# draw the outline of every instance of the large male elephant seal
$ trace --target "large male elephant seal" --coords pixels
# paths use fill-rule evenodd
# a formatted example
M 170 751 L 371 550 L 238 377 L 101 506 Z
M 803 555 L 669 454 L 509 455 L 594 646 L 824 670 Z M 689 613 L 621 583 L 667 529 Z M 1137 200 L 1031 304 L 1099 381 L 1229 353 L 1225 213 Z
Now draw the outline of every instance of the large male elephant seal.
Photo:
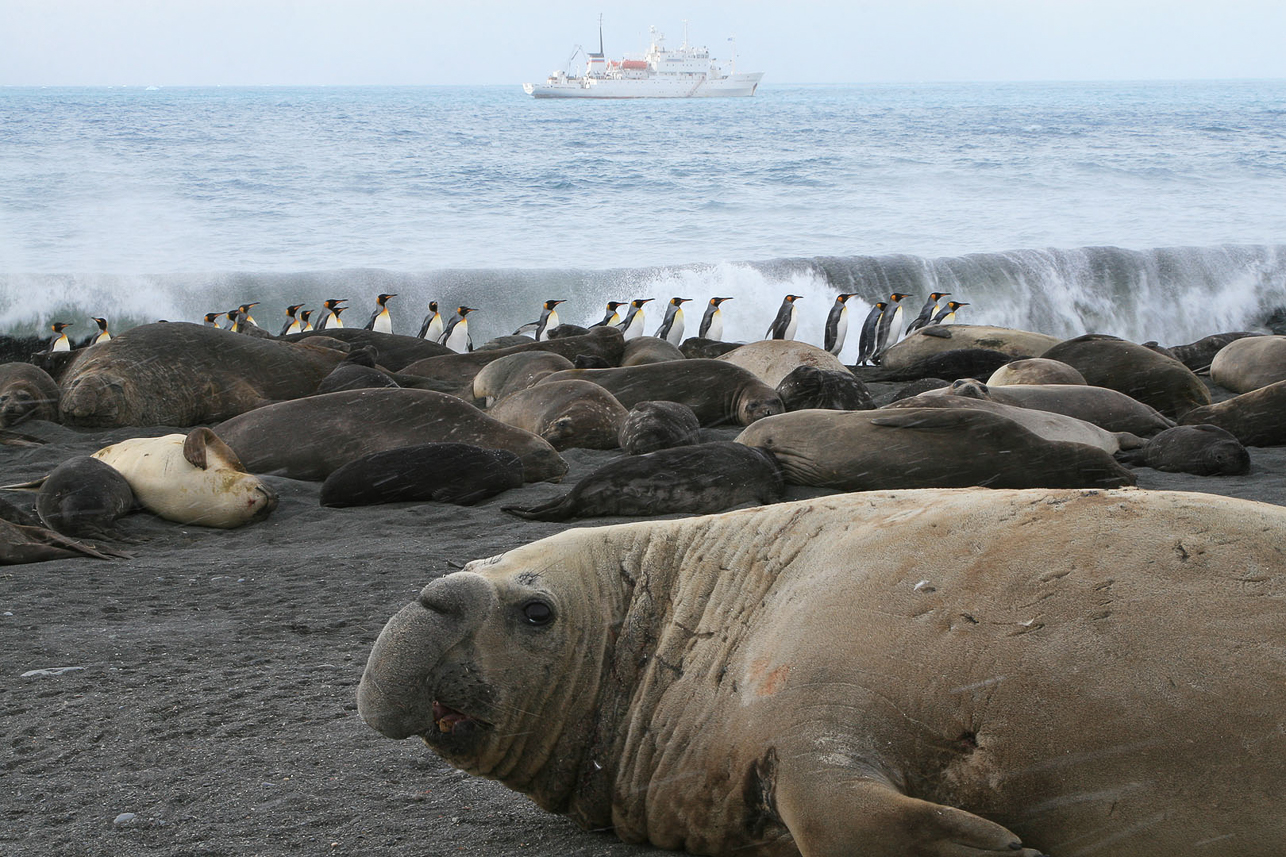
M 1211 424 L 1229 431 L 1244 445 L 1261 447 L 1286 445 L 1286 381 L 1280 381 L 1221 402 L 1188 411 L 1180 422 L 1184 424 Z
M 1135 343 L 1112 336 L 1090 334 L 1059 343 L 1041 356 L 1066 363 L 1079 371 L 1089 385 L 1114 389 L 1150 406 L 1166 416 L 1175 419 L 1193 408 L 1208 404 L 1211 400 L 1207 387 L 1193 372 L 1177 360 Z
M 545 521 L 564 521 L 576 517 L 619 516 L 650 516 L 679 513 L 702 514 L 724 510 L 743 503 L 775 503 L 784 498 L 785 486 L 781 469 L 770 452 L 736 443 L 722 441 L 659 450 L 654 452 L 614 459 L 581 479 L 567 494 L 532 507 L 502 506 L 502 510 L 524 518 Z
M 211 429 L 202 427 L 187 434 L 175 434 L 152 438 L 131 438 L 94 452 L 93 457 L 117 470 L 125 479 L 140 505 L 162 518 L 179 523 L 219 528 L 233 528 L 265 519 L 278 505 L 278 497 L 274 490 L 244 468 L 234 452 Z
M 32 364 L 17 362 L 0 364 L 0 428 L 13 426 L 28 420 L 57 420 L 60 393 L 58 385 L 48 373 Z
M 923 408 L 864 411 L 801 410 L 761 420 L 743 431 L 736 441 L 774 452 L 789 483 L 847 491 L 907 488 L 987 486 L 997 488 L 1062 487 L 1118 487 L 1135 484 L 1135 477 L 1101 448 L 1076 442 L 1046 440 L 1010 419 L 983 410 Z
M 1015 329 L 976 325 L 952 324 L 930 326 L 916 331 L 885 351 L 880 366 L 887 370 L 899 370 L 919 364 L 929 357 L 949 351 L 978 349 L 1001 352 L 1013 359 L 1040 357 L 1051 347 L 1061 342 L 1058 338 L 1034 332 Z
M 603 386 L 628 409 L 643 401 L 673 401 L 691 407 L 704 427 L 729 423 L 748 425 L 758 419 L 783 412 L 784 408 L 776 391 L 744 368 L 716 359 L 687 359 L 683 360 L 609 369 L 575 369 L 555 373 L 542 380 L 541 384 L 565 380 L 587 380 Z
M 851 494 L 687 519 L 570 530 L 434 580 L 387 624 L 372 650 L 357 694 L 360 716 L 389 738 L 419 736 L 453 766 L 500 781 L 589 829 L 612 829 L 624 839 L 709 855 L 860 855 L 864 857 L 1072 854 L 1142 857 L 1267 857 L 1286 843 L 1285 789 L 1286 631 L 1279 604 L 1286 595 L 1286 508 L 1192 492 L 960 490 Z
M 1273 335 L 1240 338 L 1230 343 L 1216 353 L 1210 365 L 1210 376 L 1213 381 L 1226 389 L 1239 393 L 1249 392 L 1286 379 L 1286 336 Z
M 542 384 L 535 387 L 515 392 L 495 403 L 488 411 L 488 415 L 497 420 L 525 430 L 546 440 L 557 450 L 572 448 L 615 449 L 618 445 L 618 432 L 628 413 L 610 392 L 598 385 L 586 381 L 569 380 Z
M 457 397 L 425 390 L 405 389 L 363 389 L 325 394 L 264 407 L 222 423 L 216 429 L 251 472 L 278 475 L 301 480 L 322 481 L 340 466 L 369 454 L 395 448 L 434 442 L 455 442 L 514 452 L 523 462 L 526 481 L 558 480 L 567 471 L 567 464 L 545 440 L 494 419 Z
M 518 456 L 508 450 L 483 448 L 461 443 L 430 443 L 376 452 L 343 465 L 328 476 L 321 487 L 320 505 L 331 507 L 361 506 L 400 502 L 429 501 L 471 506 L 502 491 L 523 486 L 524 468 Z
M 165 425 L 190 426 L 226 419 L 272 402 L 309 396 L 345 355 L 332 349 L 240 335 L 214 327 L 184 323 L 155 323 L 132 328 L 105 343 L 84 349 L 62 377 L 61 420 L 70 425 L 104 427 Z

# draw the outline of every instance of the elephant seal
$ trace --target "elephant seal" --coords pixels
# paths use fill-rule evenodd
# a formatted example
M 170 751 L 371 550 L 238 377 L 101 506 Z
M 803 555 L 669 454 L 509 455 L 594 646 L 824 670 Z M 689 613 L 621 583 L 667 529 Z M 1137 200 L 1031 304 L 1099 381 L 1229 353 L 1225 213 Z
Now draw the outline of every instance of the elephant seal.
M 540 384 L 573 379 L 591 381 L 607 388 L 627 409 L 642 401 L 671 401 L 690 406 L 704 427 L 732 422 L 747 425 L 766 416 L 783 412 L 784 408 L 775 390 L 762 382 L 749 370 L 721 360 L 686 359 L 681 361 L 597 370 L 583 369 L 566 370 L 547 376 Z
M 950 381 L 968 377 L 973 378 L 989 376 L 1014 359 L 1004 352 L 986 349 L 966 348 L 939 352 L 897 368 L 881 367 L 854 367 L 853 371 L 865 381 L 873 382 L 892 381 L 914 381 L 927 378 L 940 378 Z
M 1180 472 L 1203 476 L 1229 476 L 1246 474 L 1250 468 L 1250 457 L 1247 449 L 1229 432 L 1212 424 L 1174 426 L 1162 431 L 1140 449 L 1118 453 L 1117 460 L 1129 465 L 1143 466 L 1166 472 Z
M 676 402 L 660 401 L 645 401 L 634 404 L 619 428 L 618 446 L 629 455 L 638 455 L 668 448 L 700 444 L 700 423 L 692 409 Z
M 810 409 L 859 410 L 874 408 L 873 397 L 865 384 L 846 368 L 838 371 L 818 368 L 811 365 L 801 365 L 787 374 L 777 386 L 776 391 L 781 398 L 786 411 Z
M 939 378 L 923 378 L 905 385 L 896 390 L 890 399 L 890 403 L 913 397 L 929 391 L 948 387 L 952 382 Z
M 562 521 L 577 517 L 624 516 L 650 516 L 670 514 L 703 514 L 720 511 L 745 503 L 763 504 L 777 502 L 784 498 L 785 486 L 780 468 L 771 453 L 733 442 L 723 441 L 667 449 L 615 459 L 582 478 L 567 494 L 532 507 L 504 506 L 502 510 L 529 520 Z
M 825 350 L 805 342 L 793 340 L 774 340 L 770 339 L 749 343 L 724 354 L 716 359 L 742 367 L 753 373 L 766 385 L 776 388 L 788 374 L 800 366 L 810 366 L 821 369 L 840 372 L 848 371 L 839 359 Z
M 614 328 L 600 327 L 583 336 L 550 339 L 538 342 L 531 340 L 523 344 L 489 350 L 481 350 L 420 360 L 404 368 L 405 373 L 435 378 L 462 390 L 470 388 L 473 379 L 485 365 L 500 358 L 525 351 L 540 351 L 558 354 L 572 361 L 580 354 L 601 356 L 612 365 L 619 365 L 624 351 L 624 338 L 620 331 Z
M 329 507 L 349 507 L 401 502 L 430 501 L 466 506 L 474 504 L 509 489 L 523 486 L 524 468 L 518 456 L 508 450 L 483 448 L 461 443 L 429 443 L 392 449 L 361 457 L 338 468 L 327 477 L 321 488 L 320 504 Z
M 1215 355 L 1224 347 L 1232 342 L 1243 338 L 1261 336 L 1257 333 L 1241 331 L 1215 334 L 1203 338 L 1195 342 L 1185 345 L 1171 346 L 1165 349 L 1168 354 L 1181 362 L 1194 372 L 1208 370 Z
M 1002 366 L 993 373 L 986 382 L 988 386 L 1058 384 L 1063 385 L 1086 385 L 1085 379 L 1076 369 L 1059 361 L 1042 358 L 1028 358 L 1010 362 Z
M 623 840 L 711 855 L 958 855 L 1064 853 L 1166 857 L 1201 854 L 1210 842 L 1221 857 L 1261 857 L 1277 853 L 1286 836 L 1280 796 L 1286 788 L 1286 733 L 1279 727 L 1286 704 L 1286 629 L 1281 621 L 1286 508 L 1186 491 L 973 490 L 866 493 L 824 497 L 703 517 L 568 530 L 434 580 L 388 622 L 371 651 L 358 691 L 359 716 L 390 739 L 417 736 L 455 768 L 495 779 L 587 829 L 611 829 Z
M 1166 416 L 1175 419 L 1193 408 L 1209 404 L 1211 400 L 1208 388 L 1193 372 L 1177 360 L 1158 353 L 1141 345 L 1111 336 L 1090 334 L 1059 343 L 1041 356 L 1064 362 L 1079 371 L 1089 385 L 1114 389 L 1150 406 Z
M 179 523 L 219 528 L 233 528 L 265 519 L 278 505 L 278 497 L 274 490 L 243 468 L 235 452 L 211 429 L 202 427 L 186 435 L 174 434 L 153 438 L 133 438 L 108 446 L 94 453 L 93 457 L 117 470 L 125 479 L 140 505 L 162 518 Z
M 473 398 L 484 401 L 486 408 L 510 394 L 533 386 L 541 379 L 553 372 L 573 368 L 572 362 L 562 355 L 540 351 L 530 351 L 512 354 L 488 363 L 474 376 L 471 391 Z
M 1035 332 L 991 326 L 951 324 L 929 326 L 916 331 L 885 351 L 880 366 L 887 370 L 902 370 L 910 368 L 930 357 L 948 351 L 975 349 L 1001 352 L 1011 359 L 1018 359 L 1043 356 L 1047 350 L 1060 342 L 1059 338 Z
M 135 507 L 135 497 L 126 478 L 113 467 L 92 456 L 76 456 L 61 463 L 41 482 L 36 502 L 37 514 L 44 525 L 62 534 L 80 538 L 119 538 L 114 528 L 115 521 Z
M 350 352 L 319 384 L 314 394 L 322 394 L 344 390 L 399 387 L 397 383 L 388 373 L 376 367 L 377 350 L 371 346 L 363 346 Z
M 897 488 L 949 488 L 975 486 L 1002 488 L 1055 487 L 1109 488 L 1136 484 L 1134 475 L 1101 448 L 1082 443 L 1047 440 L 1007 417 L 976 409 L 902 408 L 870 411 L 797 411 L 764 419 L 742 431 L 736 441 L 767 449 L 776 455 L 789 483 L 846 491 L 861 491 Z
M 57 384 L 47 372 L 29 363 L 0 363 L 0 428 L 13 426 L 28 420 L 41 420 L 52 421 L 57 419 L 60 392 Z
M 68 425 L 91 427 L 148 426 L 190 426 L 220 421 L 272 402 L 309 396 L 345 355 L 332 349 L 240 335 L 214 327 L 184 323 L 155 323 L 132 328 L 101 344 L 83 350 L 63 376 L 59 418 Z
M 1236 393 L 1246 393 L 1286 379 L 1286 336 L 1274 335 L 1240 338 L 1230 343 L 1216 353 L 1210 365 L 1210 377 L 1217 384 Z
M 632 366 L 672 361 L 685 359 L 683 353 L 674 345 L 666 340 L 651 336 L 641 336 L 627 342 L 620 366 Z
M 948 408 L 982 410 L 1012 420 L 1045 440 L 1080 443 L 1096 447 L 1111 455 L 1116 453 L 1124 446 L 1130 448 L 1144 445 L 1144 441 L 1134 436 L 1109 432 L 1089 422 L 1059 413 L 1006 404 L 984 396 L 952 395 L 936 390 L 889 404 L 883 409 L 926 408 Z M 977 384 L 985 391 L 983 385 Z
M 1230 431 L 1243 445 L 1261 447 L 1286 445 L 1286 381 L 1280 381 L 1217 403 L 1188 411 L 1180 422 L 1184 424 L 1211 424 Z
M 685 358 L 690 359 L 710 359 L 717 358 L 741 346 L 745 343 L 723 341 L 697 337 L 691 337 L 684 340 L 679 347 Z
M 492 351 L 527 345 L 537 342 L 534 337 L 523 334 L 511 334 L 497 337 L 488 340 L 474 350 L 479 351 Z
M 127 555 L 114 550 L 69 538 L 40 524 L 39 519 L 0 497 L 0 566 L 45 561 L 88 557 L 100 559 L 126 558 Z
M 366 389 L 331 393 L 267 406 L 224 422 L 215 428 L 251 472 L 272 474 L 300 480 L 321 481 L 344 464 L 375 452 L 433 442 L 460 442 L 493 449 L 507 449 L 522 458 L 526 481 L 558 480 L 566 472 L 567 464 L 545 440 L 493 419 L 457 397 L 426 390 L 404 389 Z
M 618 445 L 618 432 L 628 413 L 609 391 L 598 385 L 585 381 L 569 380 L 547 383 L 515 392 L 498 401 L 487 412 L 490 417 L 543 438 L 558 451 L 570 448 L 615 449 Z
M 970 396 L 1009 405 L 1059 414 L 1085 421 L 1112 433 L 1129 433 L 1142 437 L 1149 437 L 1175 425 L 1174 421 L 1161 414 L 1153 408 L 1115 390 L 1089 385 L 1055 384 L 990 386 L 973 379 L 959 379 L 944 389 L 933 391 L 934 395 Z
M 357 328 L 327 328 L 322 330 L 290 335 L 281 338 L 289 342 L 306 342 L 312 339 L 322 337 L 344 343 L 355 349 L 366 347 L 374 348 L 376 352 L 375 362 L 389 371 L 396 372 L 413 362 L 430 357 L 448 355 L 454 353 L 444 345 L 416 337 Z

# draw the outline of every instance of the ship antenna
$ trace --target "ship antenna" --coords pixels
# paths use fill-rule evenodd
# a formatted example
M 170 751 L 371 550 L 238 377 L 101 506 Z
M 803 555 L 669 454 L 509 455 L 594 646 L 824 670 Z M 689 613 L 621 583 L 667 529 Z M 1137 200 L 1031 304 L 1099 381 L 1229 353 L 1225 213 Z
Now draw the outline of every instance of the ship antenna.
M 600 47 L 599 56 L 601 57 L 605 56 L 604 51 L 603 41 L 602 24 L 602 14 L 600 14 L 599 28 L 600 32 Z

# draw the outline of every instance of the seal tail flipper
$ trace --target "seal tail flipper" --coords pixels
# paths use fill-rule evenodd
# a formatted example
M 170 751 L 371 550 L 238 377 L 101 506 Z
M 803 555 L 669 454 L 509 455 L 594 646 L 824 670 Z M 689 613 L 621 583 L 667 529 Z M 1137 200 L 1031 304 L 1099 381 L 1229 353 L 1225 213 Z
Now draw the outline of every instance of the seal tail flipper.
M 47 475 L 30 482 L 6 485 L 0 486 L 0 490 L 26 491 L 31 492 L 38 492 L 48 477 Z
M 1115 460 L 1123 465 L 1136 466 L 1147 466 L 1146 461 L 1146 445 L 1143 447 L 1126 450 L 1124 447 L 1114 455 Z
M 502 506 L 500 510 L 525 519 L 554 522 L 566 521 L 573 517 L 573 503 L 570 493 L 538 505 L 525 508 L 514 506 Z

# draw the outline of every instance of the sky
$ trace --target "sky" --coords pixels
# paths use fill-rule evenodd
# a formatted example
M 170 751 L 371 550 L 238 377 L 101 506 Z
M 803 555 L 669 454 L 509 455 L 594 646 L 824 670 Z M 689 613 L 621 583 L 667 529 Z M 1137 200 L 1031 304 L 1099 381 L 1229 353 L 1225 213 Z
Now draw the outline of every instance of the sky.
M 726 60 L 735 34 L 739 71 L 765 71 L 765 85 L 929 81 L 1130 80 L 1286 77 L 1286 0 L 886 0 L 880 3 L 857 0 L 689 0 L 674 2 L 457 0 L 0 0 L 0 85 L 501 85 L 541 79 L 566 64 L 576 46 L 597 47 L 600 13 L 608 57 L 646 50 L 651 24 L 664 33 L 671 48 L 682 43 L 685 18 L 691 42 Z

